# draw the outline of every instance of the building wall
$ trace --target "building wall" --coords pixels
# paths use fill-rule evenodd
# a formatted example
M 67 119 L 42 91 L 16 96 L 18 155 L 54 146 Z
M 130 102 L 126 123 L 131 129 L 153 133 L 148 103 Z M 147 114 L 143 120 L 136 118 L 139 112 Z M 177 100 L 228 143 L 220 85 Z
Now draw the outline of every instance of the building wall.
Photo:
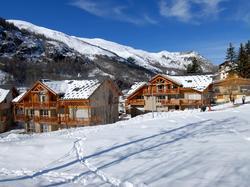
M 92 95 L 90 98 L 91 107 L 91 114 L 92 118 L 97 117 L 97 121 L 93 121 L 92 124 L 104 124 L 113 123 L 117 121 L 118 121 L 119 115 L 118 107 L 119 101 L 119 94 L 116 89 L 112 87 L 111 83 L 107 82 L 109 81 L 104 81 L 99 87 Z
M 11 102 L 13 98 L 12 93 L 12 91 L 10 91 L 6 97 L 6 98 L 0 105 L 0 133 L 3 132 L 4 132 L 10 128 L 13 124 L 14 120 L 13 121 L 12 108 L 12 104 Z
M 184 93 L 184 98 L 188 100 L 201 100 L 202 98 L 201 94 L 195 93 Z
M 90 103 L 89 100 L 67 100 L 63 101 L 59 100 L 57 96 L 53 94 L 48 90 L 44 90 L 43 86 L 39 84 L 33 87 L 34 91 L 27 94 L 20 102 L 26 103 L 19 106 L 24 110 L 15 110 L 15 113 L 20 116 L 17 121 L 24 122 L 25 126 L 27 132 L 36 132 L 38 133 L 46 131 L 52 131 L 64 128 L 74 127 L 86 125 L 90 125 L 112 123 L 117 121 L 119 117 L 118 105 L 119 103 L 119 93 L 115 86 L 112 82 L 108 81 L 104 81 L 94 92 L 90 98 Z M 44 92 L 48 98 L 43 98 L 44 102 L 41 106 L 39 98 L 39 92 Z M 46 112 L 45 118 L 41 118 L 42 116 L 40 110 L 48 110 L 48 116 Z M 58 103 L 55 105 L 51 106 L 51 101 Z M 18 108 L 18 102 L 14 105 Z M 34 111 L 32 116 L 30 111 Z M 50 121 L 46 123 L 42 121 Z
M 244 96 L 249 96 L 250 94 L 250 80 L 238 78 L 230 79 L 229 77 L 229 79 L 221 81 L 217 83 L 214 83 L 212 87 L 212 90 L 214 94 L 214 98 L 216 103 L 223 103 L 232 101 L 234 99 L 240 99 Z
M 151 110 L 155 111 L 156 109 L 156 97 L 154 96 L 148 96 L 146 97 L 145 98 L 145 106 L 144 107 L 145 111 L 153 111 Z

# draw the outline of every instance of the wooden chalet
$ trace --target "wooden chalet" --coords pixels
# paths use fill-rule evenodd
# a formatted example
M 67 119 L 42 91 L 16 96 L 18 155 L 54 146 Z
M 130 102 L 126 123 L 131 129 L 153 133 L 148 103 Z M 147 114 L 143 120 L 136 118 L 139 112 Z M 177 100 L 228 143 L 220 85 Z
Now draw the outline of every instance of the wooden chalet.
M 33 87 L 13 100 L 14 106 L 14 117 L 15 121 L 24 124 L 25 128 L 27 132 L 44 132 L 53 131 L 58 129 L 82 126 L 94 125 L 112 123 L 116 122 L 118 119 L 118 98 L 121 93 L 116 86 L 111 80 L 106 80 L 102 82 L 95 80 L 66 80 L 60 81 L 42 80 L 36 82 Z
M 7 131 L 11 126 L 13 123 L 12 106 L 12 99 L 18 95 L 18 94 L 15 88 L 9 89 L 4 89 L 0 88 L 0 133 Z
M 242 98 L 244 96 L 250 96 L 250 79 L 246 79 L 242 78 L 235 74 L 229 74 L 227 77 L 227 78 L 221 80 L 215 81 L 209 86 L 209 90 L 212 94 L 213 92 L 213 98 L 216 103 L 223 103 L 233 101 L 233 100 Z
M 131 113 L 132 116 L 151 111 L 160 111 L 179 110 L 183 110 L 187 108 L 197 108 L 204 104 L 207 104 L 208 100 L 204 91 L 207 87 L 212 81 L 211 75 L 182 76 L 174 76 L 164 75 L 158 74 L 152 78 L 149 82 L 139 82 L 132 86 L 130 91 L 128 92 L 127 97 L 125 104 L 127 113 Z

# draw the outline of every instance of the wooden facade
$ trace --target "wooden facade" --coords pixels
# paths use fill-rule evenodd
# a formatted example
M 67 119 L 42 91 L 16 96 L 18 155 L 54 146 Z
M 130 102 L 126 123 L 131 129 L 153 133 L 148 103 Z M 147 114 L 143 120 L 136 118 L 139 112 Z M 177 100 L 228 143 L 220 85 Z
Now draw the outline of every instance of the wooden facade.
M 118 98 L 121 93 L 117 88 L 115 84 L 110 80 L 105 80 L 94 90 L 89 97 L 82 99 L 74 99 L 76 98 L 65 99 L 62 97 L 63 93 L 57 93 L 41 81 L 37 81 L 30 90 L 14 101 L 14 117 L 15 121 L 24 124 L 25 128 L 27 132 L 46 132 L 66 128 L 82 126 L 94 125 L 112 123 L 118 120 Z
M 244 96 L 250 96 L 250 79 L 245 79 L 240 77 L 235 74 L 230 74 L 226 79 L 215 81 L 210 85 L 209 91 L 212 93 L 213 93 L 213 98 L 216 103 L 223 103 L 233 101 L 233 100 L 242 98 Z
M 166 76 L 158 75 L 152 78 L 149 82 L 144 84 L 136 89 L 132 94 L 128 95 L 125 104 L 127 113 L 131 113 L 133 117 L 134 116 L 145 112 L 154 111 L 160 111 L 179 110 L 183 110 L 187 108 L 198 108 L 202 105 L 208 103 L 208 101 L 205 93 L 191 88 L 185 88 L 179 83 Z
M 4 132 L 11 128 L 11 127 L 13 124 L 12 106 L 12 99 L 18 95 L 17 90 L 14 88 L 6 90 L 0 88 L 1 95 L 0 110 L 0 133 Z

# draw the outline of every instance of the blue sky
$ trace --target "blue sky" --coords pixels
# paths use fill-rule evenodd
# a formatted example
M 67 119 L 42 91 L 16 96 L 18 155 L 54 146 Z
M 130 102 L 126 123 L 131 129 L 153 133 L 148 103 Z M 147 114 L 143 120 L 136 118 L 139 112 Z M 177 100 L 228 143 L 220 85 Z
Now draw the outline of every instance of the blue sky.
M 230 41 L 237 47 L 240 42 L 244 42 L 250 39 L 250 0 L 22 0 L 10 0 L 1 2 L 0 11 L 0 16 L 7 19 L 18 19 L 28 21 L 38 25 L 64 32 L 68 34 L 82 37 L 95 38 L 101 38 L 149 51 L 156 52 L 161 50 L 176 51 L 186 51 L 195 50 L 216 64 L 223 62 L 225 55 L 225 51 Z

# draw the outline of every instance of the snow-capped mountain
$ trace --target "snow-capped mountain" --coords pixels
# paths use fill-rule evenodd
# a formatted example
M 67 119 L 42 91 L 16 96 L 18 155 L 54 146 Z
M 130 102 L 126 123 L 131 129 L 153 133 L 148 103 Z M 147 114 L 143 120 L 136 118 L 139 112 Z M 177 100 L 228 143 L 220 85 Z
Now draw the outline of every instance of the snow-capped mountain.
M 162 72 L 162 69 L 157 67 L 159 65 L 166 68 L 181 69 L 186 69 L 186 66 L 191 63 L 191 59 L 194 58 L 200 59 L 200 60 L 205 62 L 201 64 L 203 71 L 207 72 L 212 70 L 210 69 L 211 64 L 203 57 L 196 52 L 193 51 L 184 53 L 185 52 L 173 52 L 163 51 L 156 53 L 149 52 L 122 45 L 112 42 L 101 39 L 93 39 L 81 38 L 81 40 L 111 51 L 121 57 L 126 59 L 131 58 L 135 60 L 135 63 L 148 69 L 157 70 L 155 71 Z
M 158 53 L 151 53 L 146 51 L 135 49 L 131 47 L 118 44 L 114 42 L 107 41 L 102 39 L 95 39 L 81 38 L 64 34 L 64 33 L 37 26 L 28 22 L 17 20 L 8 20 L 8 22 L 12 23 L 19 28 L 27 30 L 34 33 L 41 34 L 48 38 L 52 39 L 57 40 L 66 44 L 71 48 L 88 57 L 92 59 L 99 55 L 104 55 L 110 57 L 116 57 L 118 56 L 125 59 L 131 58 L 134 59 L 134 63 L 147 69 L 155 71 L 162 72 L 162 69 L 156 67 L 159 65 L 166 68 L 181 69 L 185 69 L 187 65 L 191 63 L 191 59 L 194 58 L 202 59 L 205 63 L 202 64 L 202 69 L 205 71 L 210 71 L 211 64 L 204 58 L 196 52 L 186 52 L 188 53 L 174 52 L 162 51 Z
M 128 84 L 134 81 L 144 80 L 156 73 L 178 74 L 184 71 L 188 64 L 192 63 L 192 59 L 196 58 L 204 72 L 211 72 L 214 66 L 207 60 L 196 52 L 186 52 L 188 53 L 162 51 L 158 53 L 149 52 L 101 39 L 96 39 L 80 38 L 42 27 L 40 27 L 28 22 L 17 20 L 9 20 L 4 23 L 0 24 L 0 58 L 13 59 L 26 62 L 27 68 L 36 69 L 35 64 L 39 66 L 43 72 L 40 76 L 34 75 L 33 79 L 47 76 L 47 68 L 51 67 L 48 71 L 53 71 L 49 75 L 54 74 L 54 76 L 60 75 L 60 77 L 85 77 L 108 76 L 122 82 Z M 59 67 L 64 70 L 56 70 Z M 6 71 L 9 73 L 14 73 Z

